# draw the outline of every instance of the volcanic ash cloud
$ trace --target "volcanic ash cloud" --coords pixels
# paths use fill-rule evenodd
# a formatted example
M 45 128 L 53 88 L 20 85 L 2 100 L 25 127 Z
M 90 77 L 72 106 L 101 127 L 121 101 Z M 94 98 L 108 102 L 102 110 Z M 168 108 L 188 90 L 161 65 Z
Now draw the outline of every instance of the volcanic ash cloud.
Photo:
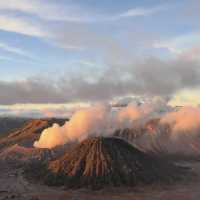
M 115 130 L 119 129 L 130 128 L 136 123 L 141 123 L 144 119 L 149 118 L 151 114 L 155 112 L 155 107 L 149 104 L 145 104 L 140 106 L 138 106 L 131 104 L 126 107 L 114 112 L 110 106 L 101 105 L 95 106 L 77 111 L 72 117 L 70 121 L 65 123 L 64 126 L 60 126 L 57 124 L 55 124 L 51 127 L 44 130 L 41 135 L 38 141 L 34 142 L 34 147 L 41 148 L 52 148 L 56 146 L 65 144 L 65 143 L 77 141 L 81 141 L 91 136 L 108 136 L 113 134 Z
M 175 112 L 171 112 L 164 115 L 161 119 L 161 124 L 168 124 L 171 128 L 171 135 L 172 139 L 177 139 L 183 136 L 197 136 L 200 132 L 200 108 L 196 107 L 184 107 L 179 110 Z
M 107 135 L 113 131 L 112 129 L 111 122 L 111 112 L 109 107 L 103 106 L 97 106 L 85 109 L 76 112 L 72 117 L 70 121 L 65 123 L 62 127 L 57 124 L 55 124 L 51 127 L 44 130 L 41 135 L 39 141 L 34 142 L 34 147 L 41 148 L 52 148 L 59 145 L 62 145 L 68 142 L 73 141 L 81 141 L 92 135 L 95 136 L 103 135 Z
M 67 122 L 62 126 L 55 124 L 51 127 L 44 130 L 41 134 L 39 140 L 34 142 L 34 147 L 39 148 L 51 148 L 71 142 L 80 142 L 87 138 L 98 136 L 112 136 L 116 130 L 121 130 L 122 134 L 127 127 L 130 134 L 141 134 L 129 142 L 140 146 L 143 150 L 150 151 L 161 148 L 161 150 L 165 150 L 169 153 L 180 153 L 189 155 L 200 154 L 200 108 L 196 107 L 185 107 L 178 110 L 171 110 L 162 105 L 146 104 L 138 106 L 133 104 L 131 104 L 118 110 L 114 110 L 108 106 L 95 106 L 75 112 L 70 121 Z M 157 123 L 154 125 L 147 125 L 151 119 L 157 119 Z

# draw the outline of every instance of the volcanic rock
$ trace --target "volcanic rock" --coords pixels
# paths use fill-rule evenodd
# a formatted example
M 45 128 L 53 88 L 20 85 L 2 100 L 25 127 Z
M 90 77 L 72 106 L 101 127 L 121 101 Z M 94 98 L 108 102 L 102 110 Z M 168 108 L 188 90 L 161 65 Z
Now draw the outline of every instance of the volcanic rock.
M 26 122 L 30 121 L 31 120 L 27 118 L 15 117 L 2 117 L 1 115 L 0 120 L 0 138 L 4 137 L 5 136 L 11 132 L 12 132 L 17 129 L 23 126 Z
M 0 139 L 0 151 L 4 148 L 6 148 L 15 144 L 17 144 L 28 147 L 32 147 L 35 140 L 38 140 L 42 131 L 47 128 L 52 126 L 55 123 L 59 123 L 57 124 L 62 125 L 65 123 L 66 119 L 58 119 L 50 118 L 48 119 L 35 119 L 27 121 L 26 123 L 9 134 L 9 135 L 4 137 Z
M 74 149 L 55 161 L 50 162 L 48 169 L 50 172 L 46 178 L 45 182 L 50 185 L 65 185 L 72 188 L 83 187 L 88 187 L 94 189 L 98 189 L 107 186 L 134 186 L 142 184 L 148 184 L 156 182 L 168 182 L 178 179 L 184 170 L 179 168 L 172 164 L 159 160 L 140 151 L 122 139 L 116 138 L 105 138 L 102 137 L 98 138 L 90 138 L 77 145 Z
M 54 151 L 52 150 L 46 149 L 42 149 L 30 148 L 24 147 L 17 144 L 14 145 L 4 149 L 1 153 L 0 151 L 0 160 L 9 161 L 15 161 L 15 162 L 19 161 L 28 162 L 31 160 L 35 160 L 44 161 L 53 159 L 54 156 L 55 158 Z

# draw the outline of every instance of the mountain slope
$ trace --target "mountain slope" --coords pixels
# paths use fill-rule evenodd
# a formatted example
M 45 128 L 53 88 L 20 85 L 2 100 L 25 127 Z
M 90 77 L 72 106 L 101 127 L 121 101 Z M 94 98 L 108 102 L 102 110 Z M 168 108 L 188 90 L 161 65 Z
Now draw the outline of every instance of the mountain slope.
M 55 161 L 50 162 L 48 169 L 51 173 L 46 182 L 53 185 L 65 184 L 69 187 L 82 187 L 101 188 L 107 185 L 112 186 L 128 185 L 132 186 L 140 184 L 148 184 L 159 181 L 170 181 L 178 178 L 182 170 L 175 166 L 166 162 L 161 161 L 150 156 L 138 150 L 124 140 L 117 138 L 90 138 L 77 145 L 74 149 Z
M 1 150 L 15 144 L 18 144 L 23 146 L 32 147 L 34 141 L 38 139 L 42 131 L 47 128 L 53 125 L 53 123 L 57 123 L 61 125 L 62 125 L 65 123 L 66 119 L 34 119 L 25 123 L 23 126 L 12 132 L 7 136 L 6 136 L 1 139 L 0 140 L 0 150 Z
M 24 125 L 26 123 L 32 119 L 25 118 L 9 117 L 0 117 L 0 138 L 4 137 L 11 132 L 13 132 Z

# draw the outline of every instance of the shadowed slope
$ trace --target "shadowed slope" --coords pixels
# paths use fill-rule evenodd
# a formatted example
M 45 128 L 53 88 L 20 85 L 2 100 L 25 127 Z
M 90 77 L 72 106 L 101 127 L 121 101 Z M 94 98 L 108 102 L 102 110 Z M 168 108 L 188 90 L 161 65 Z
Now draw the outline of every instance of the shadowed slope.
M 1 139 L 0 140 L 0 150 L 3 150 L 1 149 L 6 148 L 15 144 L 17 144 L 28 147 L 32 147 L 33 146 L 33 142 L 39 138 L 42 131 L 47 128 L 52 126 L 55 123 L 62 125 L 65 123 L 66 119 L 55 119 L 52 118 L 48 119 L 34 119 L 27 122 L 21 127 L 16 130 L 12 132 L 7 136 Z
M 113 186 L 128 185 L 149 184 L 156 181 L 170 181 L 178 178 L 182 170 L 171 164 L 164 162 L 164 163 L 138 150 L 128 143 L 121 139 L 117 138 L 92 138 L 84 141 L 74 148 L 71 152 L 67 153 L 59 159 L 49 163 L 49 169 L 52 173 L 46 182 L 53 185 L 65 184 L 69 187 L 84 187 L 101 188 L 106 185 Z

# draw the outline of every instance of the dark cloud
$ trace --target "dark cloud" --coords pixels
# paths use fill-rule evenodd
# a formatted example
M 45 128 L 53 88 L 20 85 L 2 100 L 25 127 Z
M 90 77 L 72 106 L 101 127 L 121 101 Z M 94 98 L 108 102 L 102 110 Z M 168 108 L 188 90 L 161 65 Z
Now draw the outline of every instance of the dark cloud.
M 106 70 L 102 75 L 95 80 L 95 72 L 89 75 L 93 77 L 93 81 L 89 81 L 86 77 L 67 78 L 63 77 L 58 80 L 50 80 L 41 78 L 33 79 L 33 78 L 22 81 L 8 82 L 0 81 L 0 104 L 6 105 L 20 103 L 64 103 L 78 101 L 87 101 L 91 102 L 111 100 L 115 97 L 122 96 L 126 96 L 131 94 L 136 95 L 149 95 L 170 96 L 182 89 L 188 88 L 192 88 L 200 86 L 200 65 L 198 61 L 193 61 L 182 59 L 177 59 L 165 61 L 152 58 L 144 61 L 121 66 L 116 66 L 114 65 Z

